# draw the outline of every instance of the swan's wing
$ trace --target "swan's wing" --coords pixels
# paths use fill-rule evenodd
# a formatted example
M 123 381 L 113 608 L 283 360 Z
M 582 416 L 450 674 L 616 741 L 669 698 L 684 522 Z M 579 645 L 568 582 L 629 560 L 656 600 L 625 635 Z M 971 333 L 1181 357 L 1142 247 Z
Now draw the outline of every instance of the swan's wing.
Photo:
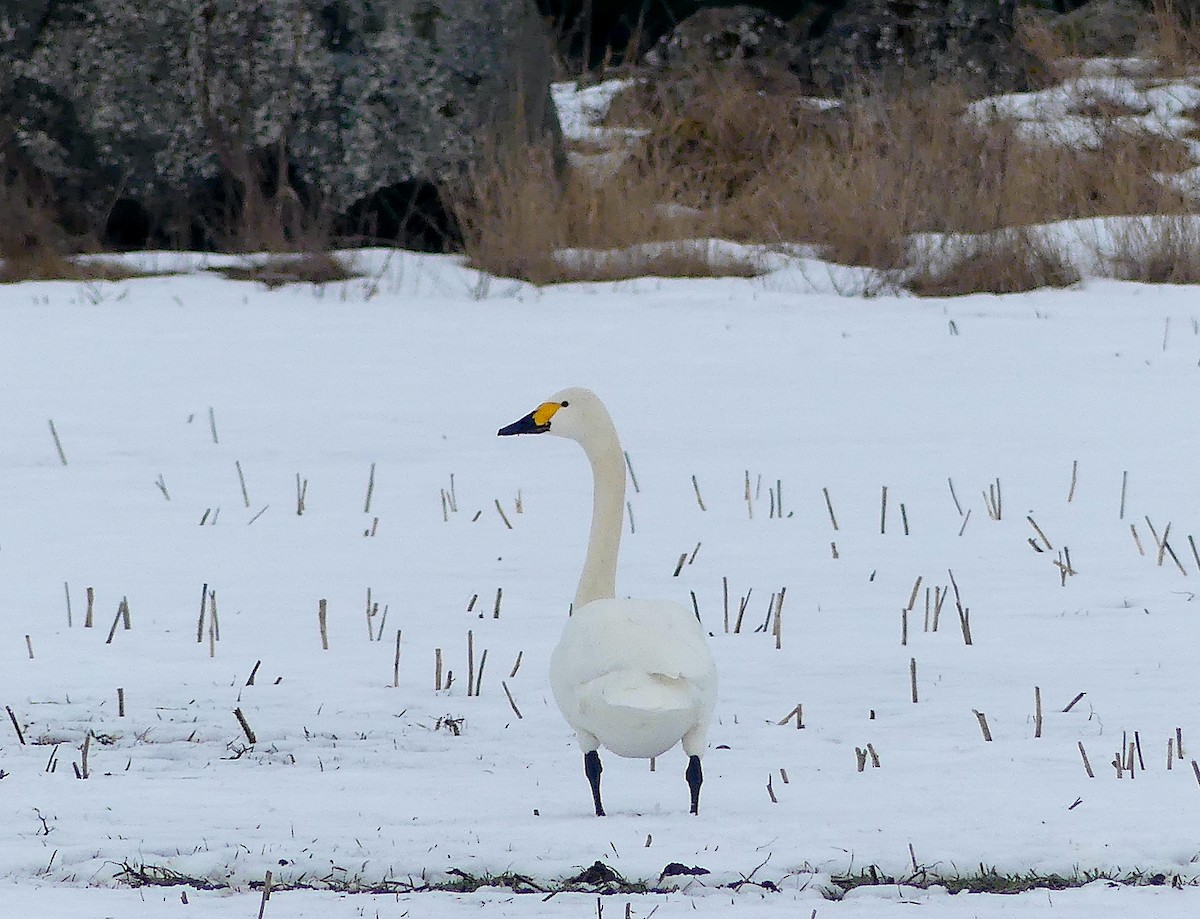
M 671 679 L 707 681 L 715 678 L 715 667 L 702 630 L 693 612 L 676 603 L 656 600 L 600 600 L 589 604 L 576 612 L 564 630 L 560 651 L 567 657 L 575 679 L 586 681 L 614 671 L 630 671 L 648 674 L 658 674 Z

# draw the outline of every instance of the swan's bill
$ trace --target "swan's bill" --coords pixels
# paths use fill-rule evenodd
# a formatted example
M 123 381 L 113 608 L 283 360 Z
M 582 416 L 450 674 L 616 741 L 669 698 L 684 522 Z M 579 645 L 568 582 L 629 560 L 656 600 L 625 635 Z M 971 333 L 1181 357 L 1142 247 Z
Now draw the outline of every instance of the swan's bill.
M 550 430 L 550 421 L 556 412 L 562 407 L 563 403 L 555 402 L 545 402 L 532 412 L 515 422 L 499 430 L 498 436 L 529 434 L 540 434 Z

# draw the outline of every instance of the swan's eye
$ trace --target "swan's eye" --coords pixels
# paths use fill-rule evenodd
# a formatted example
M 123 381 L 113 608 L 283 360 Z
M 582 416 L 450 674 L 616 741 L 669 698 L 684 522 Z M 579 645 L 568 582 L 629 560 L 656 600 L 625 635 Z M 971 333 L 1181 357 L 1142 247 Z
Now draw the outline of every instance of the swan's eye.
M 560 407 L 565 408 L 569 406 L 569 402 L 565 400 L 560 403 Z

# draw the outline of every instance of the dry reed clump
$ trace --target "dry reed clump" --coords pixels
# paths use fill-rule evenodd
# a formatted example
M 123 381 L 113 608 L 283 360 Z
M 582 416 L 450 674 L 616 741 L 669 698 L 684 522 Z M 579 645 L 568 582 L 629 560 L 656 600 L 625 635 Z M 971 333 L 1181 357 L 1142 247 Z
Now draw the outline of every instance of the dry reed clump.
M 1197 218 L 1177 215 L 1144 218 L 1115 225 L 1112 232 L 1112 249 L 1110 257 L 1116 276 L 1122 279 L 1150 283 L 1181 284 L 1200 284 L 1200 228 Z
M 694 209 L 679 205 L 685 198 L 675 177 L 657 168 L 636 172 L 622 169 L 614 176 L 602 180 L 577 167 L 560 174 L 543 151 L 527 151 L 498 160 L 488 168 L 475 171 L 456 197 L 455 214 L 463 233 L 465 253 L 473 266 L 497 276 L 522 278 L 536 284 L 582 281 L 612 281 L 648 275 L 699 277 L 734 275 L 745 276 L 761 273 L 758 265 L 719 251 L 692 238 L 707 233 L 709 225 Z
M 324 251 L 313 251 L 291 254 L 272 255 L 259 262 L 208 269 L 233 280 L 257 281 L 270 289 L 293 283 L 308 283 L 318 285 L 348 281 L 360 275 L 339 256 Z
M 1075 266 L 1044 236 L 1029 228 L 1022 227 L 1002 230 L 980 236 L 951 238 L 940 245 L 927 248 L 923 254 L 912 260 L 903 285 L 917 296 L 932 297 L 960 296 L 980 292 L 998 294 L 1017 293 L 1049 287 L 1069 287 L 1082 279 Z

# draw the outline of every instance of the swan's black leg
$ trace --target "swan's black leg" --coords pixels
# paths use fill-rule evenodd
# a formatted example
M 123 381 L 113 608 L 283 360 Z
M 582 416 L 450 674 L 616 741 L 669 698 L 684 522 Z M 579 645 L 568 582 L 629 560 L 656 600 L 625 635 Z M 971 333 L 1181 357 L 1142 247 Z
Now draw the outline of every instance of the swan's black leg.
M 698 809 L 700 790 L 703 780 L 703 776 L 700 757 L 693 755 L 689 759 L 685 775 L 690 789 L 691 797 L 690 814 L 698 814 Z
M 584 754 L 585 774 L 589 780 L 595 805 L 595 812 L 597 816 L 605 816 L 605 812 L 601 802 L 600 781 L 602 766 L 597 750 L 592 750 Z

